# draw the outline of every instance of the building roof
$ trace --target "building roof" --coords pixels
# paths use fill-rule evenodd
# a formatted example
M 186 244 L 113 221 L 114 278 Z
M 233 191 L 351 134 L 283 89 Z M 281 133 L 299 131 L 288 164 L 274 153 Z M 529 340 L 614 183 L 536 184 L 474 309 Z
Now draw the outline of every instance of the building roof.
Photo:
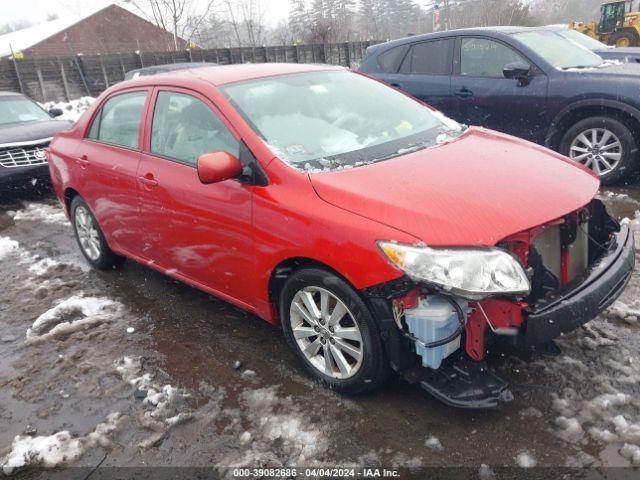
M 23 51 L 35 46 L 58 34 L 63 32 L 93 16 L 109 9 L 118 9 L 136 16 L 142 20 L 151 24 L 165 32 L 170 33 L 145 19 L 128 9 L 122 7 L 115 3 L 111 3 L 106 6 L 96 9 L 89 14 L 79 19 L 76 17 L 66 17 L 46 22 L 30 27 L 13 32 L 8 33 L 0 36 L 0 57 L 5 57 L 15 53 Z
M 19 52 L 28 48 L 64 30 L 77 23 L 76 19 L 57 19 L 23 29 L 5 34 L 0 36 L 0 57 L 4 57 L 12 54 L 12 52 Z

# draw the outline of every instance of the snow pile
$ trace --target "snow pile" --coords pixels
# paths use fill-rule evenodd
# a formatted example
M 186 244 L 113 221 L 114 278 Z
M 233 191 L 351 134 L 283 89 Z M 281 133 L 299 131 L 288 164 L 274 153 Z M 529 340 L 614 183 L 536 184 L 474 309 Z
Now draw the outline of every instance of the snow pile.
M 57 117 L 64 120 L 77 121 L 84 112 L 84 111 L 88 109 L 95 100 L 95 98 L 88 96 L 87 96 L 72 100 L 69 102 L 47 102 L 42 106 L 47 110 L 54 108 L 60 108 L 63 112 L 63 116 Z
M 640 363 L 626 347 L 624 342 L 618 342 L 616 333 L 622 328 L 597 318 L 574 334 L 578 337 L 563 343 L 562 347 L 568 355 L 548 362 L 546 367 L 550 372 L 567 378 L 568 371 L 572 378 L 569 384 L 576 387 L 567 387 L 553 394 L 552 408 L 559 414 L 554 421 L 555 431 L 558 436 L 567 442 L 582 445 L 595 441 L 612 447 L 633 464 L 640 465 L 640 447 L 640 400 L 634 392 L 640 382 Z M 592 348 L 604 348 L 601 353 L 593 353 Z M 617 309 L 629 312 L 618 305 Z
M 32 465 L 40 465 L 45 468 L 53 468 L 60 464 L 67 464 L 81 457 L 86 450 L 97 446 L 106 447 L 111 443 L 110 437 L 119 427 L 121 415 L 117 412 L 107 416 L 106 422 L 98 425 L 93 431 L 82 437 L 75 438 L 66 430 L 47 436 L 32 437 L 27 435 L 19 435 L 14 438 L 11 450 L 1 462 L 3 472 L 7 475 L 13 474 L 17 470 Z
M 139 398 L 141 398 L 144 409 L 139 416 L 139 420 L 143 427 L 154 432 L 138 444 L 139 447 L 146 448 L 159 444 L 165 437 L 172 427 L 194 419 L 194 415 L 187 403 L 192 397 L 186 390 L 167 385 L 161 386 L 153 382 L 153 375 L 149 373 L 139 374 L 142 370 L 142 362 L 140 358 L 124 357 L 115 363 L 115 368 L 123 380 L 135 388 Z
M 430 436 L 425 442 L 425 446 L 430 449 L 434 451 L 438 451 L 439 452 L 444 450 L 443 446 L 438 438 L 434 436 Z
M 522 468 L 532 468 L 536 466 L 537 462 L 535 458 L 528 452 L 524 451 L 519 453 L 516 458 L 517 464 Z
M 38 276 L 44 275 L 52 268 L 56 267 L 61 264 L 57 261 L 50 258 L 44 258 L 31 265 L 28 267 L 28 271 Z
M 64 212 L 61 206 L 41 203 L 31 202 L 26 204 L 24 209 L 19 210 L 15 212 L 7 212 L 13 216 L 13 221 L 29 221 L 40 222 L 48 224 L 67 224 L 68 221 Z
M 8 255 L 12 253 L 17 253 L 20 249 L 19 242 L 15 241 L 8 237 L 0 236 L 0 260 L 4 259 Z
M 637 324 L 640 317 L 640 301 L 636 300 L 630 305 L 618 300 L 611 305 L 605 313 L 607 317 L 613 320 L 621 320 L 629 324 Z
M 328 438 L 323 431 L 318 428 L 307 414 L 302 412 L 290 397 L 282 398 L 277 393 L 277 386 L 244 391 L 239 397 L 243 406 L 241 418 L 237 420 L 239 451 L 241 455 L 230 453 L 217 464 L 222 467 L 274 467 L 308 465 L 319 462 L 327 451 L 329 446 Z
M 26 342 L 30 343 L 72 333 L 112 321 L 121 313 L 122 305 L 110 299 L 99 297 L 84 297 L 80 295 L 75 295 L 59 303 L 38 317 L 26 333 Z

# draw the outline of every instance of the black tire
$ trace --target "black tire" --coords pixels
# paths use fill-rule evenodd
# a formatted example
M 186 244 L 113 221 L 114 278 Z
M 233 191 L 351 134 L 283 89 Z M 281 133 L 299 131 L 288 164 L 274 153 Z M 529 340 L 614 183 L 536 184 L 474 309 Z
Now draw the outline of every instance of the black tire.
M 327 387 L 343 394 L 357 394 L 373 390 L 382 384 L 389 375 L 389 368 L 376 323 L 366 305 L 356 291 L 344 280 L 331 272 L 319 269 L 311 268 L 297 271 L 287 280 L 280 295 L 279 302 L 279 309 L 286 340 L 310 375 Z M 333 377 L 323 373 L 310 362 L 300 348 L 294 337 L 290 316 L 291 305 L 297 292 L 306 287 L 318 287 L 328 291 L 342 301 L 352 315 L 362 338 L 362 360 L 358 369 L 351 377 L 342 379 Z
M 616 118 L 604 116 L 589 117 L 576 123 L 567 130 L 560 143 L 559 151 L 564 155 L 570 157 L 571 153 L 570 151 L 572 143 L 577 139 L 580 134 L 591 129 L 605 129 L 610 131 L 619 139 L 621 146 L 621 157 L 617 165 L 610 172 L 600 175 L 602 185 L 614 185 L 630 177 L 635 168 L 638 146 L 633 134 L 628 126 Z
M 634 33 L 630 31 L 621 31 L 614 33 L 611 37 L 610 43 L 618 47 L 634 47 L 638 45 L 638 36 Z M 622 45 L 618 44 L 622 41 Z
M 109 247 L 102 231 L 93 213 L 86 202 L 79 196 L 75 196 L 72 201 L 70 207 L 70 215 L 76 240 L 83 255 L 89 264 L 94 268 L 101 270 L 111 269 L 121 267 L 126 258 L 116 254 Z M 97 240 L 99 247 L 99 254 L 96 258 L 92 258 L 86 251 L 81 242 L 78 229 L 76 213 L 79 208 L 84 209 L 92 220 L 95 229 L 97 233 Z

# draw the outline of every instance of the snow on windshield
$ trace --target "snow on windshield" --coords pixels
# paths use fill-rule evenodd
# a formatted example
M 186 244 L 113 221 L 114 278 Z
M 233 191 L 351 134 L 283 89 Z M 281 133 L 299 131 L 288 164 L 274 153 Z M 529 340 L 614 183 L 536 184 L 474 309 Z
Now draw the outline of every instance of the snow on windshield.
M 230 85 L 222 89 L 225 93 L 277 156 L 292 166 L 313 171 L 352 167 L 386 159 L 410 151 L 434 145 L 464 131 L 462 126 L 399 92 L 371 79 L 347 71 L 323 71 L 262 79 Z

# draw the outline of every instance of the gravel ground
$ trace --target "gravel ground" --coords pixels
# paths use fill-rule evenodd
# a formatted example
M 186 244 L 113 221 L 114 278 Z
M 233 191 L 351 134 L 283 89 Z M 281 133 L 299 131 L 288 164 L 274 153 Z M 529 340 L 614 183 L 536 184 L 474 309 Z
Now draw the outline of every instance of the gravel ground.
M 511 382 L 516 400 L 498 409 L 487 411 L 456 410 L 440 404 L 418 388 L 392 380 L 377 392 L 349 399 L 323 389 L 305 376 L 287 347 L 280 330 L 228 304 L 130 261 L 120 271 L 98 272 L 89 270 L 76 247 L 69 224 L 52 194 L 27 192 L 0 199 L 0 426 L 0 464 L 5 473 L 32 477 L 51 476 L 85 478 L 115 471 L 108 467 L 206 467 L 213 476 L 233 476 L 232 466 L 360 466 L 402 469 L 404 477 L 424 477 L 424 468 L 454 466 L 468 478 L 520 477 L 525 472 L 536 472 L 537 477 L 558 478 L 560 467 L 589 467 L 590 478 L 611 478 L 592 467 L 627 467 L 640 464 L 640 276 L 637 271 L 622 298 L 598 319 L 559 340 L 563 355 L 523 361 L 509 355 L 495 354 L 491 365 Z M 627 218 L 640 231 L 640 188 L 604 190 L 601 195 L 619 218 Z M 453 470 L 435 470 L 452 479 Z

